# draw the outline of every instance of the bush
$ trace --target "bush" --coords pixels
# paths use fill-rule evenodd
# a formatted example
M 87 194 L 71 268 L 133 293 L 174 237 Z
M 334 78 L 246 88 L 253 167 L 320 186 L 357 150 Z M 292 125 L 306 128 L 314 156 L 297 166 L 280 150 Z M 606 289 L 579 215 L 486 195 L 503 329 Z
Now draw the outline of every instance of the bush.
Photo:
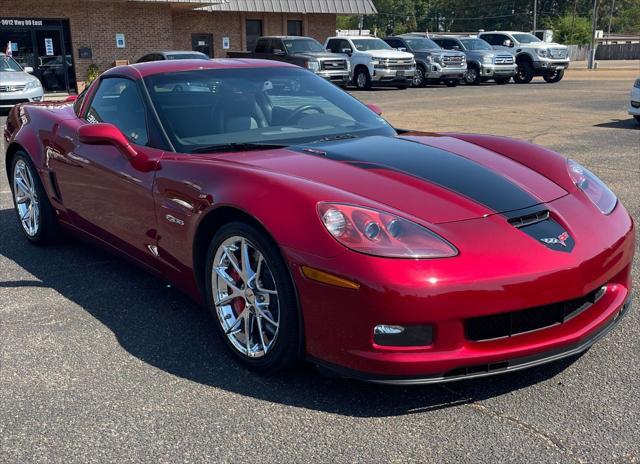
M 92 63 L 88 66 L 87 73 L 87 85 L 89 84 L 99 77 L 100 73 L 99 69 L 97 65 Z

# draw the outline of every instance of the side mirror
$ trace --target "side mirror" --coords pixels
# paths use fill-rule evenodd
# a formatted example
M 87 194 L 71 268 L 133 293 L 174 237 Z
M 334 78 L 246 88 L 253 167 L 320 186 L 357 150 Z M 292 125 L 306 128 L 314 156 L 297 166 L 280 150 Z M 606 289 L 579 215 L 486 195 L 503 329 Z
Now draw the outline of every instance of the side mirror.
M 349 48 L 344 48 L 340 51 L 343 53 L 348 55 L 349 56 L 353 55 L 352 54 L 352 50 Z
M 509 39 L 507 39 L 503 42 L 503 46 L 512 48 L 514 46 L 513 42 Z
M 382 114 L 382 111 L 380 107 L 378 105 L 371 103 L 369 103 L 365 105 L 372 111 L 379 116 L 383 115 Z
M 398 47 L 397 50 L 402 52 L 406 52 L 407 51 L 406 47 Z
M 112 145 L 118 148 L 127 158 L 132 159 L 136 157 L 137 153 L 123 133 L 114 125 L 109 123 L 97 123 L 93 124 L 86 124 L 79 127 L 78 132 L 79 141 L 86 144 L 95 145 Z
M 34 71 L 33 67 L 29 66 L 24 67 L 24 69 L 25 73 L 30 73 L 30 74 L 34 72 Z
M 456 50 L 459 51 L 461 50 L 460 47 L 461 46 L 455 45 L 453 47 L 452 45 L 452 50 Z
M 332 53 L 332 50 L 329 48 L 324 49 L 329 53 Z
M 284 51 L 281 49 L 273 49 L 273 53 L 274 55 L 278 55 L 280 56 L 285 55 Z

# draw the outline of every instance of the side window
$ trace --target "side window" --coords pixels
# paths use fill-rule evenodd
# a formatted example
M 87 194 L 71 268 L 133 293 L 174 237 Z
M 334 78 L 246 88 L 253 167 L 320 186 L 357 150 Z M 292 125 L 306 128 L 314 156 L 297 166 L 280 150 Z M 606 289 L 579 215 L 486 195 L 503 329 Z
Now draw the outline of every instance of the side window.
M 88 86 L 78 97 L 74 103 L 73 104 L 74 111 L 77 116 L 80 116 L 80 111 L 82 107 L 83 102 L 87 93 L 87 91 L 89 88 Z
M 330 52 L 336 53 L 340 53 L 339 46 L 340 40 L 336 39 L 330 39 L 327 44 L 327 48 L 332 51 Z
M 146 110 L 139 93 L 136 83 L 130 79 L 120 78 L 106 78 L 101 81 L 88 110 L 86 120 L 90 123 L 104 122 L 113 124 L 120 129 L 125 136 L 133 143 L 140 145 L 148 145 L 148 134 L 146 120 Z
M 267 51 L 269 39 L 259 39 L 256 44 L 255 53 L 266 53 Z
M 487 35 L 482 35 L 480 38 L 492 45 L 502 45 L 502 44 L 505 39 L 501 35 L 495 34 L 485 34 Z
M 392 38 L 387 38 L 389 39 L 385 39 L 385 40 L 391 47 L 396 48 L 403 47 L 403 45 L 400 40 Z
M 346 49 L 350 51 L 353 51 L 353 47 L 351 45 L 349 41 L 343 39 L 343 40 L 340 41 L 339 51 L 341 54 L 343 50 Z
M 285 51 L 284 45 L 281 39 L 272 39 L 270 47 L 270 53 L 274 53 L 275 50 L 279 50 L 283 52 Z

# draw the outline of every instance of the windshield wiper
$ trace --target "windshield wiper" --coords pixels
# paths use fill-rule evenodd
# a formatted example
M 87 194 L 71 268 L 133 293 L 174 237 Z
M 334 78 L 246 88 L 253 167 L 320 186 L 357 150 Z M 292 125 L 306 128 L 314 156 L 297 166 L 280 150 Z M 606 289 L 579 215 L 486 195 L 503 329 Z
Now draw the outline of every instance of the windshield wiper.
M 351 134 L 341 134 L 333 136 L 329 136 L 314 140 L 311 143 L 323 142 L 341 140 L 351 139 L 358 138 L 358 136 Z
M 194 154 L 203 153 L 218 152 L 229 151 L 242 151 L 284 148 L 289 146 L 285 144 L 253 143 L 224 143 L 201 147 L 192 150 L 189 152 Z

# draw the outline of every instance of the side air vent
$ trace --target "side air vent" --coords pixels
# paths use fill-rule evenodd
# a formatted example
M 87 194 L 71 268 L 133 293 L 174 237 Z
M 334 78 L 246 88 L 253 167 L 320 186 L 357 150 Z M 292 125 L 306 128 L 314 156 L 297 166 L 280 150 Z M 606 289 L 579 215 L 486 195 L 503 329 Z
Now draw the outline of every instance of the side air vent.
M 530 225 L 549 219 L 549 210 L 542 210 L 535 212 L 517 217 L 510 218 L 508 221 L 510 224 L 517 228 L 521 228 Z

